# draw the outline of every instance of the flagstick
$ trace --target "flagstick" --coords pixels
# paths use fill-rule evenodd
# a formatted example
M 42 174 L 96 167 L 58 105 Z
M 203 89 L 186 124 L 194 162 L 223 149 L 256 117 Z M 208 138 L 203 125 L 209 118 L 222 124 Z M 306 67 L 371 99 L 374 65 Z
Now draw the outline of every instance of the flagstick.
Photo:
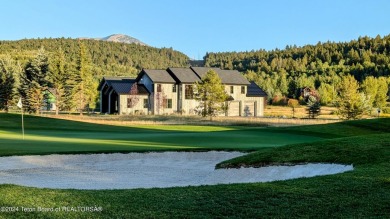
M 24 134 L 24 124 L 23 111 L 23 107 L 21 108 L 22 116 L 22 129 L 23 141 L 25 139 Z

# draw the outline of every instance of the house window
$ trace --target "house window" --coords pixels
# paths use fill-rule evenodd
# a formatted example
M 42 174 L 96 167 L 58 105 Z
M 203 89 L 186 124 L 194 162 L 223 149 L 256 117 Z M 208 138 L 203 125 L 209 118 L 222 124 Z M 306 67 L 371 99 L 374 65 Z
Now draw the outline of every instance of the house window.
M 172 87 L 172 92 L 175 93 L 176 93 L 176 87 L 175 83 Z
M 145 108 L 149 108 L 149 103 L 148 99 L 144 99 L 143 102 L 143 107 Z
M 172 109 L 172 99 L 164 99 L 165 104 L 164 102 L 164 104 L 167 109 Z
M 132 108 L 133 104 L 132 103 L 132 98 L 127 98 L 127 108 Z
M 230 93 L 233 94 L 234 92 L 234 86 L 230 86 Z
M 157 92 L 161 92 L 162 91 L 161 84 L 157 84 Z
M 193 89 L 192 85 L 185 85 L 185 99 L 193 99 Z
M 241 86 L 241 94 L 245 94 L 245 86 Z

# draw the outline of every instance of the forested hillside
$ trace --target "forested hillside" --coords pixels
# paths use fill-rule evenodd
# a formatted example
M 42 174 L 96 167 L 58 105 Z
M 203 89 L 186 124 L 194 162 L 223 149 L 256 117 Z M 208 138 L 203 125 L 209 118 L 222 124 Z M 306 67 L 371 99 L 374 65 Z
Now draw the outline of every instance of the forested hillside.
M 92 68 L 95 76 L 100 78 L 102 75 L 113 76 L 127 76 L 136 75 L 141 68 L 151 68 L 164 69 L 170 66 L 182 67 L 188 65 L 188 57 L 182 53 L 169 48 L 164 48 L 160 49 L 136 44 L 128 44 L 85 39 L 82 41 L 86 48 L 87 52 L 91 59 Z M 71 66 L 76 64 L 79 48 L 79 44 L 77 39 L 61 38 L 56 39 L 28 39 L 16 41 L 0 41 L 0 57 L 9 55 L 23 66 L 32 58 L 36 55 L 37 51 L 42 47 L 49 53 L 49 60 L 52 53 L 60 49 L 64 50 L 66 62 Z
M 389 113 L 390 109 L 387 102 L 390 80 L 390 35 L 382 37 L 378 36 L 374 38 L 364 37 L 348 42 L 340 43 L 328 42 L 300 47 L 294 46 L 288 46 L 283 50 L 239 52 L 209 53 L 204 57 L 205 65 L 211 67 L 219 67 L 223 69 L 235 69 L 243 73 L 249 80 L 254 81 L 267 93 L 271 104 L 288 105 L 294 107 L 299 104 L 308 105 L 310 117 L 314 118 L 320 111 L 320 105 L 330 105 L 338 107 L 340 116 L 348 119 L 357 118 L 366 113 L 371 113 L 378 108 Z M 49 87 L 54 93 L 58 111 L 78 111 L 82 114 L 84 109 L 96 108 L 98 99 L 97 85 L 102 76 L 136 76 L 142 68 L 161 69 L 186 66 L 190 63 L 188 57 L 182 53 L 169 48 L 160 49 L 136 44 L 129 44 L 83 39 L 83 40 L 59 38 L 60 39 L 39 39 L 12 41 L 0 41 L 0 110 L 5 110 L 14 105 L 21 96 L 25 107 L 29 112 L 39 112 L 45 100 Z M 302 99 L 302 88 L 306 88 L 306 96 Z
M 277 96 L 292 98 L 298 98 L 299 94 L 299 88 L 306 87 L 318 89 L 323 103 L 328 104 L 332 102 L 332 98 L 336 95 L 331 93 L 337 92 L 337 88 L 341 81 L 341 76 L 350 74 L 354 76 L 357 81 L 361 83 L 369 76 L 373 76 L 376 78 L 383 76 L 387 79 L 390 74 L 390 35 L 382 37 L 378 36 L 374 38 L 366 37 L 361 37 L 354 41 L 340 43 L 328 42 L 315 45 L 309 45 L 301 47 L 293 46 L 288 46 L 282 50 L 277 49 L 270 51 L 261 50 L 246 52 L 237 52 L 209 53 L 204 57 L 206 66 L 215 67 L 220 67 L 226 69 L 236 69 L 241 72 L 245 72 L 246 76 L 250 79 L 255 81 L 268 93 L 270 98 Z
M 169 48 L 160 49 L 142 45 L 100 41 L 89 39 L 80 40 L 60 38 L 61 39 L 39 39 L 12 41 L 0 41 L 0 109 L 8 111 L 9 107 L 15 106 L 18 99 L 22 97 L 24 109 L 37 114 L 49 104 L 48 99 L 53 99 L 58 111 L 78 111 L 82 114 L 85 109 L 96 108 L 98 99 L 97 85 L 103 76 L 120 76 L 135 77 L 142 68 L 165 69 L 171 66 L 180 67 L 188 65 L 188 57 L 182 53 Z M 48 89 L 55 97 L 50 97 Z

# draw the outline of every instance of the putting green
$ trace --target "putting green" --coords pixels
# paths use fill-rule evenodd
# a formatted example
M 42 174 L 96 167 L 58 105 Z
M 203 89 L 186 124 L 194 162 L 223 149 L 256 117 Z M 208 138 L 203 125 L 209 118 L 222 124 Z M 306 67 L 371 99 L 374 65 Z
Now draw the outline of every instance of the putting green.
M 6 114 L 0 114 L 0 155 L 37 154 L 64 153 L 90 153 L 144 151 L 163 150 L 257 150 L 262 148 L 275 147 L 289 144 L 318 141 L 324 138 L 313 135 L 308 135 L 304 132 L 291 132 L 284 130 L 277 130 L 261 127 L 236 127 L 177 125 L 173 126 L 163 125 L 146 125 L 126 127 L 94 124 L 47 118 L 31 116 L 25 116 L 25 138 L 23 141 L 20 124 L 20 115 Z

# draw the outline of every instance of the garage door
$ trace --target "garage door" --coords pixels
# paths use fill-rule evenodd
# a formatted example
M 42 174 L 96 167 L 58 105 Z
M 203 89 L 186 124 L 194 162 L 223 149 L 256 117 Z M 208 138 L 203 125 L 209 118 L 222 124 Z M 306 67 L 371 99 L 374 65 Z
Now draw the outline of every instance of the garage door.
M 243 116 L 249 117 L 251 116 L 255 116 L 255 102 L 245 102 L 244 105 L 243 112 Z
M 239 111 L 240 113 L 240 103 L 236 101 L 231 101 L 230 103 L 229 101 L 228 116 L 238 116 L 240 115 Z

